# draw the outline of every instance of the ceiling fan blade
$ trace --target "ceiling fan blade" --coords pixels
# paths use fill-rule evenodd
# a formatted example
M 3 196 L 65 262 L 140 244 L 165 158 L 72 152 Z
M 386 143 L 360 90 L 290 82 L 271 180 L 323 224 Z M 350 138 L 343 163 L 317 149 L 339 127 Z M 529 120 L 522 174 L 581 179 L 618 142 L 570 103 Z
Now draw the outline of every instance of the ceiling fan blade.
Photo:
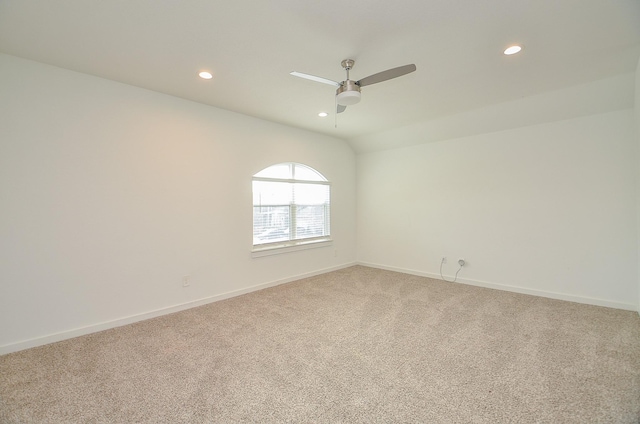
M 356 83 L 361 87 L 377 83 L 405 75 L 412 72 L 416 70 L 415 64 L 410 64 L 390 69 L 371 75 L 360 80 Z
M 316 76 L 293 71 L 294 72 L 290 72 L 290 75 L 322 83 L 335 86 L 335 87 L 339 87 L 342 85 L 339 83 L 331 80 Z
M 347 107 L 347 106 L 342 105 L 338 104 L 337 107 L 336 113 L 337 111 L 337 113 L 341 113 L 345 111 Z

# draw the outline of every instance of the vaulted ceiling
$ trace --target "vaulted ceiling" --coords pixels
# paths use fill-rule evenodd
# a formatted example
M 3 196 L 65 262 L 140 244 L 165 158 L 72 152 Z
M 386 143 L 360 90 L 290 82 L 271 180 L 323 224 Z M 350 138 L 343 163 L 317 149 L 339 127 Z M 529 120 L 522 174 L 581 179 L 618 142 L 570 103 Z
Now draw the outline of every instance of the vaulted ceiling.
M 640 1 L 636 0 L 399 0 L 395 2 L 364 0 L 341 1 L 261 0 L 115 0 L 0 0 L 0 52 L 176 96 L 240 113 L 349 140 L 369 134 L 382 132 L 634 71 L 640 56 Z M 350 77 L 357 79 L 390 68 L 414 62 L 417 72 L 362 89 L 362 101 L 338 116 L 335 128 L 334 87 L 290 76 L 293 70 L 342 82 L 345 75 L 340 62 L 348 57 L 357 61 Z M 524 51 L 512 56 L 503 55 L 503 49 L 512 44 L 522 44 Z M 196 75 L 201 69 L 210 71 L 214 78 L 206 82 Z M 324 118 L 317 117 L 322 110 L 330 114 Z

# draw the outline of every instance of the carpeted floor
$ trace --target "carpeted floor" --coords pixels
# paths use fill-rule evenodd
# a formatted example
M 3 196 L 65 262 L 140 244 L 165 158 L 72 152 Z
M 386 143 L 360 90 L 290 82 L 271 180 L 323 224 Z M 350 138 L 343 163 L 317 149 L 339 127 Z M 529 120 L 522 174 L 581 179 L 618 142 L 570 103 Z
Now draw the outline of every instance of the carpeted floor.
M 0 423 L 233 423 L 238 422 L 347 423 L 640 423 L 640 318 L 637 313 L 473 287 L 364 267 L 357 266 L 154 319 L 0 357 Z

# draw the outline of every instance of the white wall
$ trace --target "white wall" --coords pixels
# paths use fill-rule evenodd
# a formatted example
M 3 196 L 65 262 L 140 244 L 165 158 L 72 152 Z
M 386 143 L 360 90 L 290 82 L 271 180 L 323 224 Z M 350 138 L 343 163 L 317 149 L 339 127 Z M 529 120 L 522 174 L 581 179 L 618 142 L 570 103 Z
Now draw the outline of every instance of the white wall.
M 463 282 L 565 299 L 635 310 L 638 297 L 638 253 L 636 195 L 638 164 L 638 145 L 634 135 L 633 110 L 618 111 L 391 150 L 358 155 L 358 261 L 370 265 L 439 277 L 440 257 L 449 257 L 444 269 L 445 277 L 453 279 L 459 257 L 464 257 L 468 264 L 458 275 Z
M 344 141 L 271 123 L 165 95 L 0 54 L 0 354 L 136 320 L 176 309 L 177 305 L 250 289 L 257 285 L 281 282 L 355 262 L 355 155 Z M 250 253 L 252 242 L 251 175 L 272 164 L 289 161 L 304 163 L 323 173 L 332 183 L 332 247 L 252 259 Z M 182 276 L 191 275 L 191 287 L 181 287 Z
M 637 188 L 637 209 L 638 219 L 637 226 L 638 248 L 638 256 L 637 260 L 638 270 L 638 313 L 640 313 L 640 58 L 638 64 L 636 71 L 635 88 L 635 104 L 634 109 L 635 113 L 636 133 L 636 137 L 638 145 L 638 165 Z
M 432 142 L 441 141 L 531 126 L 556 121 L 594 115 L 611 111 L 634 108 L 634 91 L 629 89 L 634 85 L 636 74 L 631 72 L 582 84 L 566 87 L 556 91 L 544 92 L 530 96 L 452 115 L 443 116 L 392 130 L 366 135 L 349 141 L 357 153 L 385 150 Z

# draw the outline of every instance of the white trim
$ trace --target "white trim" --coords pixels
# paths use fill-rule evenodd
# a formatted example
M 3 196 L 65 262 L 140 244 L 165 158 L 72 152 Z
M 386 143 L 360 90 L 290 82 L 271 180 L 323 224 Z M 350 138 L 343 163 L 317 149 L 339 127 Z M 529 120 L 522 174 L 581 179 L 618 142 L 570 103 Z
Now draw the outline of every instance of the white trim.
M 342 269 L 356 265 L 354 262 L 339 265 L 289 277 L 282 279 L 255 285 L 250 287 L 180 304 L 143 313 L 70 330 L 0 346 L 0 355 L 7 354 L 80 336 L 110 329 L 169 314 L 219 301 L 256 291 L 310 277 Z
M 612 308 L 633 311 L 638 311 L 638 306 L 634 304 L 612 301 L 600 299 L 559 293 L 525 288 L 521 287 L 481 281 L 462 278 L 458 277 L 457 283 L 505 291 L 518 293 L 542 297 L 572 302 Z M 432 278 L 442 281 L 440 275 L 431 273 L 377 264 L 358 261 L 358 265 L 398 272 L 408 274 Z M 453 276 L 445 276 L 443 277 L 453 279 Z
M 265 245 L 261 247 L 256 247 L 251 251 L 252 258 L 256 258 L 273 255 L 281 254 L 298 251 L 311 249 L 331 246 L 333 243 L 332 239 L 314 239 L 306 241 L 302 240 L 289 241 L 278 244 Z

